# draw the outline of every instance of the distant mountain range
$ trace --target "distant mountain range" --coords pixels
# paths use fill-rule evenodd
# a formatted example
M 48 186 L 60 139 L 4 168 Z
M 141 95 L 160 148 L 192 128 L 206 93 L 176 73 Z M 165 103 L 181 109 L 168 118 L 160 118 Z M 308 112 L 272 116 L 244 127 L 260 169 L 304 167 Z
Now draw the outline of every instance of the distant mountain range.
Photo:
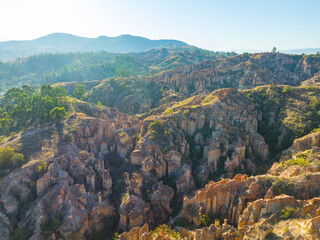
M 302 49 L 297 49 L 277 50 L 278 51 L 282 53 L 291 54 L 299 54 L 297 55 L 304 54 L 315 54 L 318 52 L 320 52 L 320 48 L 304 48 Z M 241 54 L 245 52 L 252 53 L 258 53 L 271 52 L 271 48 L 269 51 L 261 49 L 237 49 L 233 51 L 239 54 Z
M 6 61 L 15 59 L 19 57 L 29 56 L 34 54 L 47 53 L 56 53 L 79 52 L 88 52 L 105 51 L 114 53 L 137 52 L 141 52 L 156 48 L 165 47 L 170 48 L 180 46 L 189 46 L 185 42 L 174 40 L 151 40 L 147 38 L 129 35 L 123 35 L 116 37 L 101 36 L 96 38 L 91 38 L 81 37 L 69 34 L 61 33 L 54 33 L 33 40 L 17 41 L 10 41 L 0 42 L 0 61 Z
M 306 48 L 302 49 L 298 49 L 284 50 L 280 50 L 280 52 L 290 54 L 317 54 L 315 53 L 320 52 L 320 48 Z

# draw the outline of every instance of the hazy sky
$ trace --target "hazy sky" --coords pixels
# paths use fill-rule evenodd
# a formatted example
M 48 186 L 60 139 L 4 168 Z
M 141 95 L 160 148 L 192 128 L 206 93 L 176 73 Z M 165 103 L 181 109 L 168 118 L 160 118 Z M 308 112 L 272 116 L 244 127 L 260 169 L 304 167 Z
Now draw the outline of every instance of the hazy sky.
M 101 35 L 116 36 L 123 34 L 129 34 L 147 37 L 151 39 L 177 39 L 202 48 L 214 50 L 253 49 L 271 50 L 274 45 L 279 49 L 305 48 L 320 47 L 320 0 L 0 0 L 0 41 L 33 39 L 54 32 L 62 32 L 89 37 L 96 37 Z

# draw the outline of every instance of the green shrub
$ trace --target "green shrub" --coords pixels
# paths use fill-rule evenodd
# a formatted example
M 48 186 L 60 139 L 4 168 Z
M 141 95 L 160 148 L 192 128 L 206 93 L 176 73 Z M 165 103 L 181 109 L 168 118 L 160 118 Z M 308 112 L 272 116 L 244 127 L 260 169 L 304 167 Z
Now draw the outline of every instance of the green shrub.
M 283 89 L 283 91 L 281 92 L 286 93 L 290 93 L 292 89 L 290 86 L 286 85 Z
M 120 237 L 120 235 L 117 231 L 114 235 L 113 240 L 118 240 Z
M 27 225 L 25 225 L 21 227 L 15 229 L 12 236 L 12 240 L 27 240 L 32 236 L 32 232 L 28 229 Z
M 148 130 L 149 130 L 150 138 L 156 142 L 160 145 L 162 150 L 164 153 L 169 150 L 168 147 L 169 138 L 169 134 L 167 130 L 165 129 L 165 125 L 166 124 L 155 121 L 154 122 L 150 124 Z
M 303 157 L 299 157 L 297 158 L 291 159 L 285 162 L 286 165 L 289 166 L 295 165 L 302 166 L 306 167 L 310 165 L 309 161 L 307 160 Z
M 54 108 L 50 111 L 50 115 L 53 120 L 57 122 L 58 122 L 64 119 L 64 118 L 67 114 L 65 108 L 63 107 L 56 107 Z
M 37 170 L 37 172 L 40 173 L 44 173 L 47 169 L 48 165 L 47 167 L 47 162 L 42 162 L 38 165 Z
M 149 189 L 145 189 L 147 190 L 143 191 L 143 197 L 146 202 L 150 202 L 151 198 L 151 191 Z
M 13 157 L 15 153 L 15 150 L 13 148 L 9 147 L 4 147 L 6 148 L 0 148 L 0 167 L 3 168 L 8 168 L 12 166 L 11 160 Z
M 2 176 L 6 170 L 10 170 L 16 168 L 20 166 L 24 163 L 24 155 L 20 153 L 16 153 L 14 148 L 8 147 L 3 147 L 5 148 L 0 148 L 0 168 L 2 172 Z
M 201 220 L 201 225 L 202 227 L 206 227 L 210 226 L 212 219 L 211 220 L 207 214 L 203 214 L 201 217 L 200 222 Z
M 164 112 L 166 113 L 164 114 L 169 115 L 173 113 L 173 109 L 169 109 Z
M 272 178 L 267 177 L 263 177 L 262 179 L 262 183 L 263 189 L 268 189 L 272 186 L 273 182 Z
M 160 225 L 155 229 L 152 232 L 151 230 L 152 238 L 153 238 L 158 235 L 159 236 L 166 237 L 170 237 L 174 239 L 181 239 L 181 238 L 180 234 L 172 229 L 171 228 L 170 226 L 163 224 L 161 225 Z
M 188 108 L 187 110 L 184 110 L 183 114 L 188 114 L 189 112 Z
M 22 165 L 24 162 L 24 155 L 20 153 L 15 153 L 12 158 L 11 161 L 13 167 L 17 167 Z
M 183 217 L 179 217 L 175 222 L 175 226 L 183 227 L 186 228 L 190 228 L 192 225 L 187 219 Z
M 50 217 L 50 218 L 41 224 L 42 233 L 45 235 L 49 235 L 57 229 L 60 225 L 60 218 L 58 217 Z
M 281 216 L 280 218 L 286 220 L 295 216 L 295 214 L 301 209 L 299 208 L 295 208 L 287 206 L 286 205 L 285 209 L 281 210 L 282 215 Z
M 290 181 L 282 179 L 277 178 L 273 180 L 273 189 L 275 194 L 277 195 L 284 194 L 291 195 L 294 185 Z

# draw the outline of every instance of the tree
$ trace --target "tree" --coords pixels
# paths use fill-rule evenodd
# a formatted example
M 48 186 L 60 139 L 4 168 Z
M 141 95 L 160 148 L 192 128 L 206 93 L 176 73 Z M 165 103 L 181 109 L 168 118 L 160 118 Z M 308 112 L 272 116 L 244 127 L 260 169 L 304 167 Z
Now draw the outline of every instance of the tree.
M 55 96 L 59 97 L 63 97 L 68 95 L 68 92 L 65 88 L 61 87 L 58 87 L 54 88 L 54 90 Z
M 51 118 L 55 121 L 58 122 L 62 120 L 67 114 L 64 107 L 56 107 L 52 109 L 50 113 Z
M 75 87 L 74 91 L 73 92 L 73 96 L 77 98 L 78 99 L 84 99 L 85 97 L 86 90 L 84 85 L 80 84 L 77 84 Z
M 9 133 L 9 129 L 12 122 L 12 120 L 10 116 L 9 116 L 7 112 L 6 112 L 2 109 L 0 107 L 0 134 L 7 134 Z
M 3 168 L 9 168 L 11 165 L 11 160 L 13 157 L 15 153 L 14 149 L 10 147 L 6 147 L 4 148 L 0 148 L 0 167 Z
M 54 89 L 48 84 L 46 85 L 42 85 L 41 88 L 41 96 L 48 96 L 53 97 L 54 95 Z
M 0 172 L 6 169 L 14 168 L 18 167 L 24 163 L 24 155 L 20 153 L 16 153 L 14 148 L 8 147 L 3 147 L 5 148 L 0 148 Z
M 23 164 L 24 162 L 24 155 L 20 153 L 15 153 L 12 158 L 11 161 L 11 163 L 13 167 L 17 167 Z
M 35 92 L 34 88 L 30 87 L 32 86 L 27 85 L 23 85 L 22 88 L 23 91 L 29 96 L 30 96 Z
M 272 53 L 276 53 L 277 49 L 278 48 L 274 47 L 273 46 Z
M 53 108 L 51 107 L 50 109 L 50 106 L 49 99 L 37 94 L 31 97 L 32 115 L 32 120 L 35 122 L 41 123 L 46 121 L 45 120 L 47 119 L 49 111 L 51 110 L 48 110 Z

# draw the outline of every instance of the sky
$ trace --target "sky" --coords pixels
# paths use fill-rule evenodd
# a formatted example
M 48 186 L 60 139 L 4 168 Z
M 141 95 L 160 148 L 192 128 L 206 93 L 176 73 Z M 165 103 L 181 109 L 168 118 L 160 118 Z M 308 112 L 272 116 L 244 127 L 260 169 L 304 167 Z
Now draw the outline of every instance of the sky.
M 320 17 L 319 13 L 320 5 L 320 0 L 0 0 L 0 41 L 15 40 L 27 40 L 37 38 L 55 32 L 71 33 L 75 35 L 87 37 L 108 36 L 117 36 L 123 34 L 128 34 L 146 37 L 152 39 L 176 39 L 205 49 L 217 51 L 244 50 L 271 50 L 274 46 L 279 49 L 320 48 Z

